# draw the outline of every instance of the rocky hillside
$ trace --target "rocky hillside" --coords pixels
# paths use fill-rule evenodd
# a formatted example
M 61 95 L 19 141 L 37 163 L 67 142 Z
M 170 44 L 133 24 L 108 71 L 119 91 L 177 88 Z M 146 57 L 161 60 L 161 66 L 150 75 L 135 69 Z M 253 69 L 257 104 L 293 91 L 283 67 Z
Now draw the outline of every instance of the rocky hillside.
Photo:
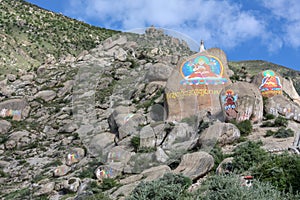
M 163 31 L 151 27 L 142 35 L 124 33 L 116 34 L 99 43 L 93 48 L 84 50 L 86 45 L 79 54 L 70 52 L 65 56 L 60 56 L 59 49 L 53 48 L 58 55 L 47 56 L 49 52 L 40 55 L 37 66 L 13 73 L 3 70 L 3 78 L 0 82 L 0 193 L 2 199 L 146 199 L 160 192 L 159 199 L 166 199 L 166 194 L 176 196 L 170 199 L 198 199 L 206 195 L 206 199 L 221 199 L 213 196 L 216 192 L 212 181 L 215 176 L 219 183 L 236 183 L 236 188 L 245 184 L 231 178 L 222 180 L 223 174 L 250 175 L 260 178 L 256 182 L 261 190 L 259 195 L 272 195 L 265 199 L 282 199 L 286 191 L 289 199 L 298 199 L 289 189 L 291 185 L 294 193 L 299 192 L 298 182 L 300 169 L 299 151 L 300 141 L 300 98 L 293 84 L 293 80 L 286 79 L 287 75 L 282 68 L 269 68 L 269 62 L 257 71 L 243 63 L 227 62 L 226 53 L 216 47 L 199 53 L 190 51 L 187 44 L 179 39 L 165 35 Z M 265 181 L 274 186 L 261 186 L 260 181 Z M 27 5 L 29 11 L 40 9 Z M 280 174 L 284 179 L 278 179 L 274 173 Z M 20 1 L 12 1 L 13 5 L 18 5 Z M 265 62 L 255 61 L 254 66 Z M 257 187 L 253 187 L 250 192 L 255 192 Z M 55 34 L 54 38 L 61 38 L 59 34 Z M 42 52 L 49 51 L 40 46 Z M 1 1 L 7 6 L 8 1 Z
M 1 46 L 0 57 L 0 76 L 10 72 L 16 74 L 19 70 L 27 70 L 33 67 L 37 67 L 51 59 L 60 60 L 69 55 L 75 56 L 84 50 L 93 48 L 103 40 L 118 32 L 92 26 L 76 20 L 71 19 L 62 15 L 41 9 L 22 0 L 1 0 L 0 3 L 0 40 Z

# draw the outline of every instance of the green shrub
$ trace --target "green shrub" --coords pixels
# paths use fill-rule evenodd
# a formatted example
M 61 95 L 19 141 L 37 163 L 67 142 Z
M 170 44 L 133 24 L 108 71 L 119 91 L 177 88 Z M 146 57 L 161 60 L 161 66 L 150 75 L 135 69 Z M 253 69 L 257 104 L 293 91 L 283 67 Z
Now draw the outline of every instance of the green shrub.
M 242 144 L 234 149 L 234 158 L 232 163 L 235 172 L 240 173 L 244 172 L 249 170 L 255 166 L 267 157 L 267 155 L 268 155 L 266 151 L 260 148 L 262 144 L 262 142 L 257 142 L 249 141 L 243 144 Z
M 133 191 L 127 199 L 128 200 L 179 200 L 183 199 L 183 197 L 187 195 L 187 189 L 192 183 L 192 181 L 188 178 L 181 175 L 169 173 L 167 173 L 161 178 L 157 180 L 150 182 L 141 182 Z
M 274 126 L 279 127 L 284 126 L 282 127 L 287 127 L 288 123 L 288 120 L 285 118 L 281 116 L 280 116 L 276 118 L 274 122 Z
M 139 152 L 138 151 L 140 144 L 140 137 L 138 136 L 133 136 L 130 141 L 131 146 L 133 147 L 135 152 Z
M 242 182 L 240 177 L 236 175 L 226 176 L 216 176 L 216 175 L 208 178 L 201 186 L 197 191 L 193 193 L 192 198 L 188 199 L 217 200 L 280 200 L 285 199 L 284 194 L 277 190 L 272 185 L 254 180 L 251 187 L 242 186 Z
M 276 132 L 272 131 L 273 130 L 268 130 L 266 133 L 265 137 L 273 136 Z
M 281 128 L 272 136 L 275 138 L 285 138 L 294 136 L 294 131 L 289 128 L 290 129 Z
M 229 122 L 237 126 L 238 130 L 239 129 L 242 136 L 246 136 L 250 134 L 251 133 L 253 129 L 252 124 L 250 120 L 246 120 L 239 122 L 239 123 L 234 120 L 232 120 Z
M 108 190 L 112 188 L 116 187 L 120 185 L 115 179 L 109 178 L 104 178 L 102 183 L 100 187 L 103 191 Z
M 300 157 L 296 155 L 291 155 L 286 153 L 279 155 L 273 155 L 263 158 L 260 163 L 253 168 L 253 176 L 258 177 L 262 181 L 270 183 L 276 187 L 281 191 L 289 192 L 291 188 L 293 193 L 300 192 Z
M 265 115 L 265 118 L 266 120 L 275 119 L 275 116 L 272 114 L 269 113 Z

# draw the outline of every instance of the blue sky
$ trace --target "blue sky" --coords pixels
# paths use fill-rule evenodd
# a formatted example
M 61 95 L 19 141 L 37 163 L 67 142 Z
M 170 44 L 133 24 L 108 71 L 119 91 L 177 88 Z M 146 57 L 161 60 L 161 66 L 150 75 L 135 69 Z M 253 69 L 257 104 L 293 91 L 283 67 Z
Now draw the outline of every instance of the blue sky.
M 218 47 L 224 50 L 227 55 L 228 60 L 232 61 L 249 60 L 264 60 L 295 69 L 300 71 L 300 5 L 299 0 L 62 0 L 25 0 L 46 9 L 54 11 L 90 24 L 104 28 L 124 31 L 148 27 L 152 25 L 170 30 L 174 30 L 190 37 L 198 44 L 202 38 L 205 42 L 205 48 Z

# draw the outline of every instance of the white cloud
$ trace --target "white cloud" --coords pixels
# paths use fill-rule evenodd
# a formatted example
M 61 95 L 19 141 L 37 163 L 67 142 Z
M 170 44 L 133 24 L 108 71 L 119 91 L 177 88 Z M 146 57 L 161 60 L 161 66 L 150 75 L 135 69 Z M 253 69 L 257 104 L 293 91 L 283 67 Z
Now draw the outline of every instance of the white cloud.
M 69 12 L 88 21 L 90 20 L 99 21 L 99 25 L 106 28 L 124 30 L 145 27 L 152 25 L 176 30 L 188 35 L 198 41 L 203 38 L 208 46 L 218 46 L 222 48 L 232 48 L 246 41 L 260 37 L 266 33 L 264 20 L 258 19 L 254 14 L 242 10 L 240 6 L 231 2 L 212 0 L 208 1 L 204 0 L 200 0 L 196 1 L 192 0 L 115 0 L 89 0 L 85 1 L 69 0 L 71 4 Z
M 299 48 L 300 46 L 300 8 L 299 0 L 288 0 L 290 1 L 282 0 L 274 0 L 270 1 L 268 0 L 264 0 L 264 6 L 271 11 L 271 13 L 275 16 L 278 21 L 277 23 L 277 27 L 273 27 L 278 29 L 278 37 L 281 37 L 285 42 L 287 46 L 290 46 L 295 48 Z

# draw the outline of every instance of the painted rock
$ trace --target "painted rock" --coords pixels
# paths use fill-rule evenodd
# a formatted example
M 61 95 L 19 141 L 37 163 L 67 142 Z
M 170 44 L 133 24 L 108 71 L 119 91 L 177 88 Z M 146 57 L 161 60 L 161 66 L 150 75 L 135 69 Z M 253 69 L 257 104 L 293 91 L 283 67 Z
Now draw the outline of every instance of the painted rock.
M 237 82 L 225 87 L 221 92 L 220 97 L 220 101 L 222 108 L 223 113 L 226 122 L 227 121 L 234 119 L 238 121 L 250 120 L 254 122 L 258 122 L 262 120 L 263 116 L 263 99 L 261 94 L 258 88 L 253 84 L 245 82 Z
M 194 115 L 198 115 L 200 111 L 206 111 L 213 115 L 218 115 L 221 111 L 221 107 L 219 101 L 219 94 L 223 88 L 231 83 L 231 82 L 227 73 L 228 69 L 226 54 L 221 49 L 213 48 L 191 56 L 180 62 L 178 66 L 173 71 L 166 84 L 166 95 L 168 120 L 174 120 L 178 121 L 184 118 L 188 118 Z

